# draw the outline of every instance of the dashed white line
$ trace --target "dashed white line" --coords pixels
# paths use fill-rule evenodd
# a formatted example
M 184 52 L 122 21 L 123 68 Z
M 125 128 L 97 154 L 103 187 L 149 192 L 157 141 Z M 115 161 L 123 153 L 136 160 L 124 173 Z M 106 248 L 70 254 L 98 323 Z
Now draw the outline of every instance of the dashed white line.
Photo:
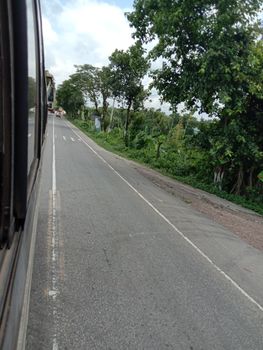
M 75 142 L 75 139 L 72 137 L 70 137 L 73 142 Z
M 66 141 L 66 138 L 63 134 L 63 140 Z
M 28 138 L 30 138 L 32 134 L 30 133 L 28 133 Z
M 261 311 L 263 312 L 263 306 L 261 305 L 252 297 L 241 287 L 226 273 L 211 260 L 206 254 L 187 237 L 183 233 L 163 214 L 149 201 L 132 185 L 117 171 L 99 154 L 75 131 L 67 121 L 67 124 L 70 128 L 77 136 L 81 138 L 84 144 L 99 158 L 119 177 L 146 203 L 168 224 L 195 250 L 210 264 L 236 288 L 244 296 L 252 303 Z

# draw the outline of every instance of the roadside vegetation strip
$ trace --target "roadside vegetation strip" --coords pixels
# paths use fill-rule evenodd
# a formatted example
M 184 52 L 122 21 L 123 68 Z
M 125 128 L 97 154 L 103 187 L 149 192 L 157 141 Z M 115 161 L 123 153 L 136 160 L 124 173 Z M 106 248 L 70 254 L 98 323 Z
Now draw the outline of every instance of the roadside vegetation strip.
M 116 137 L 116 132 L 108 133 L 98 132 L 91 129 L 87 122 L 76 119 L 69 119 L 72 123 L 86 134 L 100 146 L 107 150 L 131 160 L 134 160 L 159 172 L 164 175 L 181 182 L 210 193 L 251 210 L 263 215 L 263 202 L 261 205 L 240 195 L 230 194 L 222 190 L 219 190 L 214 184 L 202 182 L 193 176 L 177 176 L 168 171 L 170 170 L 164 167 L 156 166 L 155 158 L 149 158 L 145 159 L 145 155 L 143 151 L 130 148 L 125 146 L 121 138 Z

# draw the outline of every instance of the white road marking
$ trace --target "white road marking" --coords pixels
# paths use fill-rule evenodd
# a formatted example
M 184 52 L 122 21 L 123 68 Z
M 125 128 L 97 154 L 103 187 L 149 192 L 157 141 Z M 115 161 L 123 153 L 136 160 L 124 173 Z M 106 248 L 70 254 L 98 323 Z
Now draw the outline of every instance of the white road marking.
M 153 232 L 136 232 L 134 233 L 130 233 L 129 236 L 131 238 L 138 236 L 143 236 L 149 234 L 149 235 L 153 235 L 155 233 Z
M 50 290 L 48 293 L 48 295 L 54 297 L 52 296 L 56 296 L 58 292 L 56 291 Z
M 63 138 L 65 142 L 66 140 L 66 138 L 63 134 Z
M 79 137 L 78 140 L 78 141 L 82 141 Z
M 53 121 L 53 143 L 52 178 L 52 238 L 51 242 L 52 252 L 52 274 L 51 289 L 49 293 L 53 300 L 53 309 L 54 331 L 52 343 L 52 350 L 58 350 L 57 333 L 57 314 L 56 301 L 56 297 L 58 293 L 57 270 L 57 255 L 58 257 L 57 249 L 58 243 L 57 245 L 56 228 L 56 193 L 57 189 L 56 184 L 56 157 L 55 140 L 56 136 L 54 132 L 54 118 Z
M 32 134 L 30 132 L 28 135 L 28 138 L 30 138 Z
M 75 139 L 72 137 L 70 137 L 73 142 L 75 142 Z
M 71 126 L 67 121 L 67 124 L 70 128 L 77 136 L 81 138 L 84 144 L 99 158 L 118 176 L 145 202 L 167 223 L 195 250 L 209 263 L 222 275 L 236 288 L 238 289 L 240 293 L 244 296 L 252 303 L 261 311 L 263 312 L 263 306 L 261 305 L 252 297 L 241 287 L 226 273 L 219 267 L 196 245 L 179 230 L 167 217 L 163 214 L 149 201 L 132 185 L 117 171 L 99 154 L 83 139 L 83 137 L 78 134 Z

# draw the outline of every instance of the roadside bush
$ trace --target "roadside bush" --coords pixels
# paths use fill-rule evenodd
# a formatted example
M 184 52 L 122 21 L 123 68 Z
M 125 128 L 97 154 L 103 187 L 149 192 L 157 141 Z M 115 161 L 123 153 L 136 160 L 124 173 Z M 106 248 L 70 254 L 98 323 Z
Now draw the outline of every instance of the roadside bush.
M 139 150 L 143 148 L 146 148 L 152 144 L 153 144 L 153 141 L 151 136 L 146 134 L 144 131 L 139 131 L 141 132 L 138 132 L 134 139 L 132 143 L 132 145 L 134 148 Z

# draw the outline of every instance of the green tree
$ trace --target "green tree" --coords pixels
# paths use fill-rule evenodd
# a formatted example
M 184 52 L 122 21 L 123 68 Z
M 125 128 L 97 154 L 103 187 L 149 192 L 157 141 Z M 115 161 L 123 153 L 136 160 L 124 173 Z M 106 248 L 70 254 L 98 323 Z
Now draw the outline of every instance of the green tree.
M 98 73 L 99 81 L 99 90 L 101 95 L 102 103 L 102 114 L 101 112 L 103 130 L 106 131 L 107 126 L 106 119 L 109 105 L 108 100 L 111 96 L 112 95 L 110 82 L 111 74 L 109 67 L 104 66 L 100 69 Z
M 82 93 L 85 99 L 86 100 L 90 100 L 91 103 L 93 103 L 97 114 L 100 115 L 99 106 L 100 91 L 99 88 L 99 69 L 89 64 L 85 64 L 83 65 L 76 65 L 76 73 L 75 73 L 70 76 L 71 78 Z
M 226 169 L 232 176 L 232 191 L 238 194 L 244 190 L 248 184 L 252 184 L 256 178 L 256 171 L 262 164 L 261 154 L 262 146 L 262 115 L 263 87 L 262 83 L 263 59 L 262 42 L 257 40 L 260 34 L 257 16 L 262 2 L 258 0 L 196 0 L 192 3 L 187 0 L 175 1 L 150 1 L 136 0 L 134 5 L 135 11 L 128 16 L 132 26 L 136 28 L 135 36 L 142 42 L 148 42 L 158 38 L 157 43 L 150 53 L 151 59 L 163 58 L 163 67 L 153 73 L 154 84 L 164 100 L 169 101 L 174 108 L 178 103 L 183 102 L 190 108 L 194 107 L 211 115 L 215 115 L 220 118 L 218 123 L 217 138 L 211 146 L 211 152 L 217 177 L 221 183 Z
M 77 86 L 72 78 L 71 78 L 67 80 L 66 80 L 60 85 L 58 87 L 56 94 L 57 105 L 63 107 L 63 108 L 69 115 L 73 115 L 79 111 L 80 109 L 84 104 L 84 98 L 82 92 L 80 91 L 78 86 Z
M 238 113 L 244 109 L 244 98 L 247 92 L 246 87 L 241 84 L 244 79 L 242 72 L 246 70 L 251 50 L 250 46 L 259 33 L 253 20 L 259 10 L 261 2 L 260 0 L 196 0 L 192 2 L 187 0 L 175 1 L 136 0 L 134 6 L 136 10 L 128 15 L 131 25 L 136 29 L 135 35 L 141 42 L 149 42 L 158 37 L 157 43 L 151 51 L 151 56 L 154 60 L 162 56 L 164 60 L 162 69 L 155 71 L 154 78 L 154 83 L 162 97 L 174 106 L 181 102 L 186 102 L 189 107 L 196 106 L 206 113 L 221 113 L 222 107 L 227 114 Z
M 102 124 L 102 128 L 105 132 L 107 125 L 106 120 L 108 108 L 108 100 L 111 95 L 111 92 L 109 80 L 110 76 L 110 72 L 108 67 L 98 68 L 88 64 L 74 66 L 78 69 L 71 77 L 82 93 L 85 99 L 90 101 L 94 106 L 97 115 L 101 116 Z
M 131 47 L 125 52 L 122 50 L 115 50 L 109 58 L 110 60 L 111 80 L 110 82 L 113 95 L 116 98 L 126 107 L 126 114 L 124 135 L 126 147 L 128 144 L 128 131 L 130 120 L 131 109 L 136 110 L 142 106 L 143 102 L 147 96 L 147 94 L 143 87 L 142 80 L 150 66 L 144 56 L 144 51 L 141 46 L 137 44 Z

